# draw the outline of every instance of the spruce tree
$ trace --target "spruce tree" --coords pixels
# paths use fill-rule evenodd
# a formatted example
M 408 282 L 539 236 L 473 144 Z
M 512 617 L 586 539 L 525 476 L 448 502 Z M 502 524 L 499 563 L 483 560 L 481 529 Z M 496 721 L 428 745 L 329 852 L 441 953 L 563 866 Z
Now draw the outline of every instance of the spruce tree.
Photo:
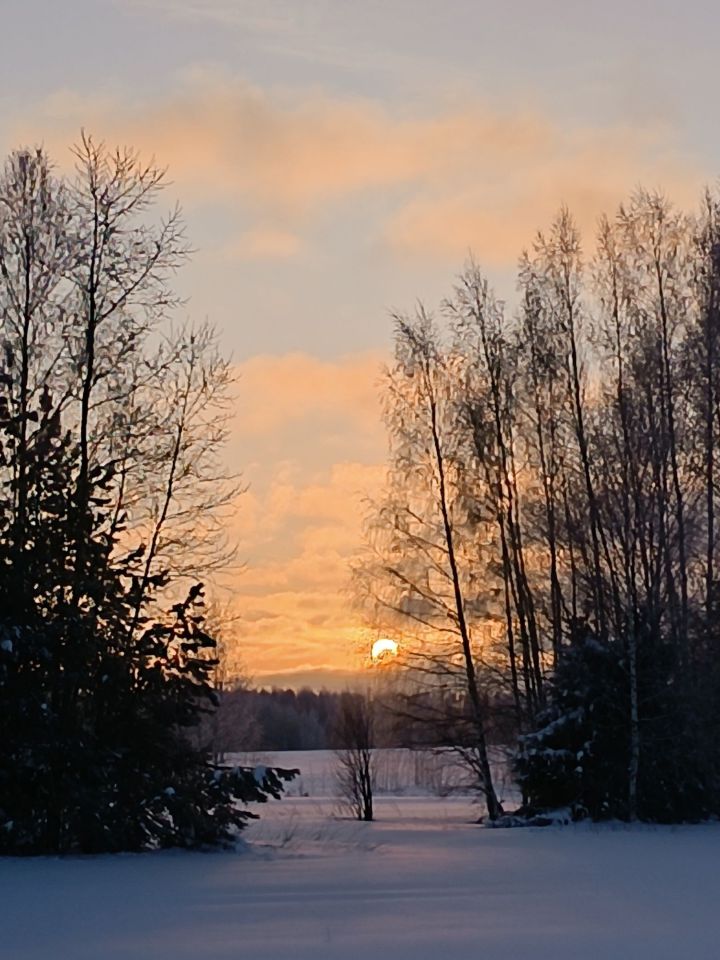
M 0 697 L 0 853 L 92 852 L 148 849 L 169 846 L 194 847 L 229 843 L 251 814 L 242 804 L 278 795 L 291 772 L 265 769 L 257 779 L 251 770 L 217 767 L 189 735 L 204 714 L 217 706 L 211 683 L 215 643 L 204 627 L 202 588 L 198 583 L 165 613 L 157 609 L 154 593 L 167 586 L 165 573 L 143 576 L 143 547 L 123 547 L 123 528 L 111 511 L 107 492 L 113 480 L 113 464 L 94 465 L 78 498 L 79 448 L 45 392 L 22 431 L 25 450 L 23 481 L 26 504 L 22 523 L 18 523 L 16 452 L 21 431 L 18 418 L 0 396 Z
M 627 640 L 601 640 L 585 621 L 577 621 L 552 678 L 548 705 L 538 718 L 537 729 L 521 738 L 515 767 L 530 814 L 566 807 L 574 819 L 631 819 L 630 785 L 631 745 L 627 721 L 630 699 L 630 677 Z M 707 772 L 707 758 L 695 749 L 697 734 L 690 721 L 692 715 L 679 674 L 677 658 L 671 644 L 641 616 L 636 627 L 639 665 L 642 681 L 639 688 L 639 727 L 642 752 L 638 774 L 637 813 L 643 820 L 658 822 L 696 821 L 717 812 L 717 790 Z

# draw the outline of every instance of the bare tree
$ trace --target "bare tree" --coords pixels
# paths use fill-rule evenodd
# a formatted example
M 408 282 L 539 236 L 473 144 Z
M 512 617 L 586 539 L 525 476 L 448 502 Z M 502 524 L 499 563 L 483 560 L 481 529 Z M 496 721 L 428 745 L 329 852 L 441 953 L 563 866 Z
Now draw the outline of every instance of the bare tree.
M 337 782 L 341 799 L 348 807 L 357 820 L 370 821 L 374 820 L 373 794 L 375 783 L 375 755 L 374 702 L 371 695 L 347 692 L 340 697 L 334 735 L 338 746 L 335 751 Z
M 17 415 L 19 427 L 17 455 L 14 466 L 17 473 L 14 533 L 20 542 L 24 538 L 27 495 L 26 473 L 28 450 L 34 428 L 30 412 L 37 404 L 43 391 L 57 392 L 58 382 L 62 375 L 65 344 L 69 328 L 69 303 L 71 290 L 68 278 L 76 253 L 73 237 L 74 217 L 67 186 L 54 176 L 49 160 L 42 151 L 19 150 L 9 156 L 0 183 L 0 306 L 2 346 L 5 364 L 13 373 L 5 384 L 12 414 Z M 59 387 L 60 395 L 67 395 L 66 387 Z
M 43 150 L 20 150 L 9 156 L 0 184 L 0 338 L 5 360 L 18 371 L 8 385 L 21 433 L 15 468 L 18 473 L 15 536 L 23 538 L 25 452 L 35 429 L 27 411 L 43 397 L 78 439 L 81 461 L 74 501 L 79 520 L 86 514 L 88 478 L 98 464 L 111 464 L 112 482 L 109 489 L 114 516 L 113 534 L 120 534 L 123 545 L 144 544 L 144 568 L 138 598 L 138 610 L 151 580 L 156 589 L 167 572 L 180 579 L 204 579 L 233 560 L 234 550 L 226 535 L 228 511 L 243 488 L 222 462 L 231 414 L 232 367 L 220 352 L 217 335 L 210 324 L 177 323 L 175 316 L 182 305 L 170 283 L 190 253 L 179 208 L 159 222 L 154 215 L 165 186 L 165 171 L 128 149 L 113 150 L 83 134 L 75 149 L 75 176 L 58 178 Z M 83 525 L 79 522 L 75 562 L 78 584 L 84 574 Z
M 396 317 L 396 362 L 385 378 L 386 421 L 392 442 L 392 464 L 386 499 L 374 507 L 369 526 L 369 555 L 359 572 L 367 598 L 380 612 L 414 628 L 416 643 L 411 663 L 417 678 L 434 691 L 444 688 L 452 698 L 459 695 L 467 705 L 472 739 L 457 746 L 471 756 L 490 819 L 495 819 L 503 812 L 495 791 L 487 744 L 487 709 L 478 674 L 481 647 L 490 635 L 485 628 L 490 619 L 479 583 L 489 567 L 478 549 L 476 516 L 483 479 L 469 472 L 468 441 L 461 427 L 457 388 L 458 357 L 441 346 L 434 322 L 421 308 L 415 318 Z M 429 700 L 421 696 L 417 703 L 437 702 L 435 694 Z M 492 660 L 491 642 L 484 654 Z
M 502 304 L 496 299 L 477 266 L 471 263 L 461 276 L 453 298 L 444 305 L 453 323 L 459 356 L 463 398 L 458 413 L 460 418 L 459 429 L 464 430 L 471 441 L 468 452 L 484 482 L 476 516 L 480 516 L 483 508 L 490 511 L 496 520 L 503 582 L 508 658 L 519 723 L 531 719 L 543 700 L 542 644 L 539 631 L 535 597 L 525 541 L 522 506 L 518 483 L 518 433 L 516 392 L 519 376 L 519 354 L 514 326 L 507 322 Z M 518 674 L 522 677 L 524 711 L 520 707 L 521 693 Z M 516 655 L 515 636 L 520 641 L 520 657 Z

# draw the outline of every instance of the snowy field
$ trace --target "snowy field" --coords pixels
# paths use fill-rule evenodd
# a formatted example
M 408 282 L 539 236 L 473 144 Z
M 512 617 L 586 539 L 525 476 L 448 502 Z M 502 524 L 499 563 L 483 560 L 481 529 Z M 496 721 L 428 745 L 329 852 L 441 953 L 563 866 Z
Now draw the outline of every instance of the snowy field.
M 405 783 L 377 799 L 377 823 L 361 824 L 337 818 L 330 757 L 325 753 L 262 757 L 305 769 L 294 796 L 266 805 L 239 852 L 207 854 L 168 853 L 89 858 L 0 859 L 0 957 L 15 960 L 296 960 L 524 960 L 715 960 L 720 954 L 720 912 L 717 905 L 720 825 L 669 828 L 615 826 L 486 830 L 473 823 L 479 812 L 472 799 L 442 787 L 447 796 L 438 797 L 416 780 L 414 761 L 405 757 Z

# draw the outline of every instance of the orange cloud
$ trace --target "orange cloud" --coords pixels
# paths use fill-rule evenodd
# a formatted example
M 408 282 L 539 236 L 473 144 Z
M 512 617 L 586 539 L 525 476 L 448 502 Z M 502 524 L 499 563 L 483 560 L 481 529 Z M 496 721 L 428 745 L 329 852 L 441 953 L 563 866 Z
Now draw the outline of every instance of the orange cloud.
M 453 165 L 454 160 L 485 142 L 495 142 L 501 152 L 532 146 L 542 131 L 523 119 L 502 120 L 486 111 L 416 120 L 394 117 L 382 105 L 362 100 L 336 100 L 317 95 L 301 98 L 267 93 L 248 84 L 195 72 L 180 95 L 164 101 L 133 104 L 84 97 L 72 91 L 60 91 L 45 101 L 37 118 L 54 130 L 46 142 L 64 149 L 81 124 L 111 142 L 128 142 L 147 156 L 158 156 L 172 167 L 173 178 L 205 195 L 226 194 L 273 209 L 300 212 L 312 206 L 364 188 L 401 184 L 428 176 L 433 170 Z M 23 122 L 17 132 L 21 140 L 34 139 Z
M 289 231 L 271 227 L 259 226 L 242 234 L 236 239 L 225 245 L 221 252 L 224 257 L 230 260 L 243 260 L 286 259 L 296 256 L 302 248 L 301 238 L 296 234 Z
M 380 418 L 376 387 L 381 357 L 373 354 L 351 355 L 334 360 L 322 360 L 302 354 L 256 357 L 240 365 L 231 455 L 237 466 L 246 465 L 245 474 L 251 488 L 239 499 L 232 529 L 247 567 L 224 580 L 238 618 L 236 629 L 241 658 L 254 677 L 315 667 L 336 671 L 361 662 L 365 644 L 364 628 L 350 601 L 350 562 L 362 543 L 363 498 L 378 492 L 384 477 L 385 437 Z
M 243 553 L 248 559 L 248 568 L 232 580 L 231 588 L 238 617 L 238 631 L 243 659 L 253 675 L 301 668 L 310 663 L 327 668 L 341 669 L 358 660 L 364 629 L 350 601 L 349 563 L 362 542 L 363 497 L 378 491 L 384 477 L 383 465 L 335 464 L 323 480 L 307 484 L 301 476 L 295 485 L 275 486 L 250 493 L 246 501 L 240 501 L 236 527 Z
M 39 127 L 51 148 L 65 147 L 81 125 L 112 142 L 126 142 L 168 164 L 183 197 L 238 205 L 258 220 L 236 243 L 236 253 L 245 257 L 286 257 L 300 249 L 299 227 L 309 216 L 332 211 L 341 218 L 343 205 L 360 196 L 373 195 L 374 230 L 395 252 L 460 257 L 470 248 L 493 263 L 511 261 L 563 201 L 576 207 L 580 219 L 591 224 L 604 207 L 613 206 L 639 182 L 662 186 L 683 200 L 701 179 L 691 163 L 675 151 L 673 131 L 666 127 L 593 126 L 559 121 L 551 112 L 472 102 L 412 114 L 367 100 L 261 90 L 226 76 L 195 71 L 171 98 L 135 103 L 87 99 L 70 91 L 55 93 L 34 118 L 35 138 Z M 19 140 L 35 139 L 26 119 L 16 128 Z
M 518 153 L 501 174 L 493 157 L 479 156 L 473 173 L 457 183 L 443 184 L 413 199 L 388 220 L 384 236 L 395 250 L 429 256 L 460 260 L 470 249 L 483 264 L 506 265 L 515 261 L 521 249 L 528 246 L 537 230 L 547 225 L 562 204 L 570 208 L 587 238 L 592 238 L 601 212 L 611 213 L 638 184 L 666 190 L 676 202 L 694 205 L 704 178 L 673 153 L 661 131 L 611 129 L 555 130 L 536 151 Z
M 377 386 L 383 356 L 379 353 L 367 352 L 327 361 L 301 353 L 272 356 L 255 356 L 238 367 L 237 404 L 241 412 L 238 421 L 239 435 L 244 437 L 265 433 L 291 423 L 295 424 L 309 417 L 341 416 L 345 427 L 351 419 L 353 431 L 377 431 L 380 413 Z M 352 442 L 358 442 L 356 433 Z

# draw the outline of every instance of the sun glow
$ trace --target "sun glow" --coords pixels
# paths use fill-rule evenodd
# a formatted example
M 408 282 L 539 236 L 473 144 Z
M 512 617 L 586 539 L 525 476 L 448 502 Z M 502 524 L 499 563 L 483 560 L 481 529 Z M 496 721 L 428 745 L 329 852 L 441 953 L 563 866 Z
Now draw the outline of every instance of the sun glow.
M 371 658 L 373 662 L 378 662 L 388 657 L 395 656 L 398 654 L 398 643 L 394 640 L 387 638 L 380 638 L 373 643 L 371 650 Z

